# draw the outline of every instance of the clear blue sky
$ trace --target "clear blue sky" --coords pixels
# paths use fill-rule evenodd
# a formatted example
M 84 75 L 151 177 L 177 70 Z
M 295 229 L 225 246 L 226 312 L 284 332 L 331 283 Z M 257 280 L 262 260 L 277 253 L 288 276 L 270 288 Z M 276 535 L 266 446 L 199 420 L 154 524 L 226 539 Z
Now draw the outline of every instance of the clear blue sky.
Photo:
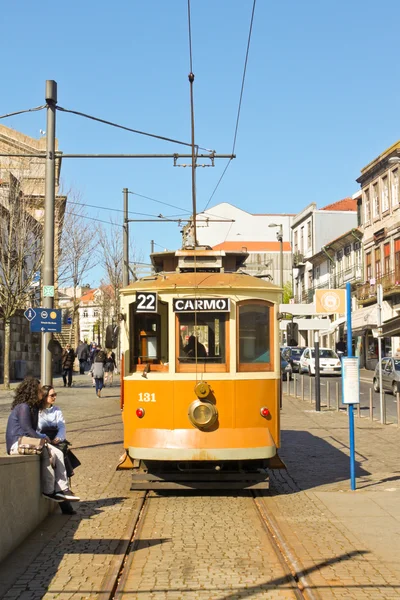
M 320 207 L 355 193 L 360 169 L 400 137 L 397 104 L 400 88 L 398 45 L 400 14 L 399 0 L 389 0 L 379 9 L 375 0 L 290 0 L 278 2 L 257 1 L 236 149 L 237 156 L 228 169 L 210 205 L 227 201 L 251 212 L 297 212 L 314 200 Z M 187 0 L 121 0 L 112 3 L 98 0 L 60 2 L 21 0 L 2 6 L 0 114 L 44 104 L 45 79 L 58 81 L 58 105 L 150 132 L 190 142 Z M 196 136 L 197 144 L 224 153 L 231 153 L 253 0 L 192 0 L 192 27 Z M 110 214 L 105 207 L 122 208 L 122 188 L 191 210 L 191 169 L 174 168 L 170 160 L 64 160 L 61 174 L 64 186 L 81 192 L 86 203 L 100 205 L 104 210 L 88 209 L 92 216 L 107 220 Z M 173 153 L 185 151 L 184 147 L 124 132 L 74 116 L 57 112 L 57 134 L 60 149 L 65 152 Z M 152 238 L 162 247 L 175 248 L 180 244 L 179 226 L 172 224 L 132 224 L 130 233 L 146 259 Z M 197 169 L 198 211 L 207 203 L 227 162 L 220 160 L 214 169 Z M 45 126 L 45 111 L 1 120 L 4 124 L 36 138 Z M 168 215 L 180 212 L 130 195 L 131 211 Z M 101 275 L 94 270 L 92 284 Z

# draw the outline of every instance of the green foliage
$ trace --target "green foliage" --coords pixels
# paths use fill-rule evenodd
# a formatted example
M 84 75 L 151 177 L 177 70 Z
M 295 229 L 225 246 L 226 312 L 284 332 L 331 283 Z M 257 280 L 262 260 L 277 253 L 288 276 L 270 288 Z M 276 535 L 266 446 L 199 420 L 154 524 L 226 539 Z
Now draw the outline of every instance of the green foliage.
M 293 294 L 292 283 L 293 282 L 289 281 L 284 284 L 283 289 L 283 304 L 288 304 L 290 299 L 293 298 Z

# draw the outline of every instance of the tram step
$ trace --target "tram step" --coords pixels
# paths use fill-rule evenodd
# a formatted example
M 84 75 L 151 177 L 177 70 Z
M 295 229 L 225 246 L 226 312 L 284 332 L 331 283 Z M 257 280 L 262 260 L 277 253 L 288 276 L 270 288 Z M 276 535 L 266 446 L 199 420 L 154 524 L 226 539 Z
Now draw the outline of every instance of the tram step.
M 132 478 L 134 482 L 137 478 L 140 481 L 204 481 L 236 481 L 240 482 L 245 481 L 256 481 L 268 479 L 268 473 L 262 470 L 249 473 L 247 472 L 229 471 L 225 472 L 221 471 L 203 472 L 199 471 L 187 472 L 180 472 L 176 471 L 172 472 L 163 472 L 159 475 L 154 473 L 147 473 L 141 472 L 133 473 Z
M 144 481 L 142 482 L 136 481 L 131 484 L 131 490 L 139 490 L 143 491 L 150 490 L 223 490 L 238 490 L 269 489 L 269 481 L 256 482 L 236 481 L 188 481 L 184 482 L 164 481 Z

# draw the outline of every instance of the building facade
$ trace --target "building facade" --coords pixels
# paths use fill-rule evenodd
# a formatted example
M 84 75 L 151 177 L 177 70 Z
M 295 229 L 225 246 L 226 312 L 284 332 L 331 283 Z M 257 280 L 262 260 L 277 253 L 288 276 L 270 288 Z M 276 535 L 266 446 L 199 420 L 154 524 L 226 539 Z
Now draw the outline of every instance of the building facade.
M 377 320 L 377 297 L 378 285 L 382 285 L 383 293 L 382 335 L 383 333 L 382 349 L 383 355 L 393 355 L 398 353 L 400 345 L 400 198 L 399 187 L 400 165 L 400 141 L 398 141 L 363 168 L 360 176 L 357 180 L 361 187 L 361 196 L 358 203 L 358 209 L 360 225 L 363 232 L 363 284 L 358 287 L 356 295 L 358 303 L 365 315 L 363 330 L 366 364 L 367 368 L 374 368 L 378 359 L 378 340 L 376 336 Z

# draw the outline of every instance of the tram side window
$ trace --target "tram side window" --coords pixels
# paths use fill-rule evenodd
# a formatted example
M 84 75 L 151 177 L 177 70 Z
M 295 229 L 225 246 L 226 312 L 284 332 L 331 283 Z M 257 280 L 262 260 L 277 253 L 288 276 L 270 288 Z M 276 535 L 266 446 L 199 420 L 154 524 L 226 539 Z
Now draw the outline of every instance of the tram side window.
M 187 313 L 183 314 L 178 314 L 178 330 L 179 334 L 178 363 L 196 364 L 196 358 L 198 363 L 207 364 L 224 364 L 226 361 L 226 353 L 225 330 L 226 316 L 222 313 L 196 313 Z
M 265 302 L 246 301 L 238 305 L 238 371 L 267 371 L 272 370 L 271 335 L 271 321 L 270 312 L 273 308 Z
M 136 303 L 131 305 L 130 314 L 130 349 L 131 371 L 136 369 L 145 364 L 156 365 L 168 365 L 168 311 L 167 304 L 159 301 L 158 306 L 158 313 L 136 313 Z

